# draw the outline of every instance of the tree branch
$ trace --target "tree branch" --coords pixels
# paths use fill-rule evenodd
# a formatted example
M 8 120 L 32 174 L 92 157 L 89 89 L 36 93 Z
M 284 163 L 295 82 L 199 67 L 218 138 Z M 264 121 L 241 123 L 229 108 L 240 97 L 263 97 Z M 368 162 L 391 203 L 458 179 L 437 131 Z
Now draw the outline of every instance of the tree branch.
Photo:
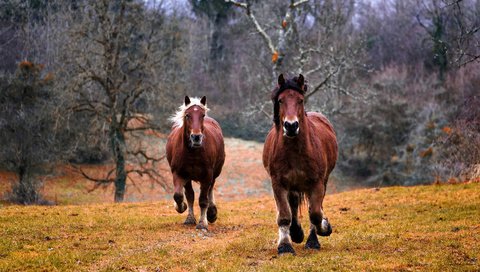
M 297 2 L 293 2 L 293 0 L 290 6 L 291 8 L 295 8 L 302 4 L 309 2 L 309 0 L 301 0 Z
M 275 47 L 272 42 L 271 38 L 260 25 L 250 8 L 250 4 L 246 3 L 242 3 L 232 0 L 225 0 L 225 2 L 234 4 L 234 5 L 242 8 L 246 10 L 247 16 L 248 16 L 258 32 L 264 40 L 273 55 L 276 51 Z

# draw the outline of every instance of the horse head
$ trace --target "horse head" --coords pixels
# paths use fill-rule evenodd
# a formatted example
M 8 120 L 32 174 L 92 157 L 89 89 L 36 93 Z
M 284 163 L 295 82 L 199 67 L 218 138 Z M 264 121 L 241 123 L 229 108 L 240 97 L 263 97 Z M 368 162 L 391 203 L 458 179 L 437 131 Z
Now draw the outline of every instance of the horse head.
M 206 115 L 207 108 L 206 107 L 206 98 L 204 95 L 198 102 L 198 99 L 191 99 L 187 96 L 185 96 L 185 103 L 184 119 L 183 123 L 187 134 L 190 147 L 196 148 L 201 147 L 203 142 L 204 136 L 203 132 L 204 130 L 204 119 Z
M 285 80 L 282 73 L 278 78 L 278 85 L 272 94 L 272 98 L 274 105 L 274 121 L 278 130 L 281 124 L 283 128 L 283 135 L 290 138 L 297 136 L 300 132 L 300 123 L 303 122 L 305 116 L 304 101 L 304 95 L 307 89 L 303 75 Z

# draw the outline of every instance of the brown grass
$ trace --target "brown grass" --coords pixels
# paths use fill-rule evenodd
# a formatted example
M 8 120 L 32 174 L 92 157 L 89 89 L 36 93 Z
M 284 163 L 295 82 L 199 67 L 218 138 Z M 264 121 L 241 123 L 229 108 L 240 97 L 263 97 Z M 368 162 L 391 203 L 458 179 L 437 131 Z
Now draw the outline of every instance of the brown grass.
M 183 226 L 184 215 L 179 215 L 175 212 L 171 201 L 125 204 L 101 204 L 77 206 L 30 207 L 18 206 L 2 206 L 0 210 L 0 271 L 52 271 L 59 270 L 82 271 L 319 271 L 343 270 L 360 271 L 372 270 L 405 271 L 479 271 L 480 265 L 480 183 L 383 188 L 379 190 L 365 189 L 326 196 L 325 209 L 335 231 L 330 237 L 320 238 L 323 247 L 319 252 L 304 250 L 303 245 L 296 245 L 297 256 L 276 256 L 276 233 L 274 200 L 270 197 L 254 198 L 237 201 L 219 201 L 219 220 L 214 224 L 210 224 L 208 232 L 197 231 L 192 227 Z M 307 217 L 304 213 L 302 220 L 303 226 L 307 226 Z

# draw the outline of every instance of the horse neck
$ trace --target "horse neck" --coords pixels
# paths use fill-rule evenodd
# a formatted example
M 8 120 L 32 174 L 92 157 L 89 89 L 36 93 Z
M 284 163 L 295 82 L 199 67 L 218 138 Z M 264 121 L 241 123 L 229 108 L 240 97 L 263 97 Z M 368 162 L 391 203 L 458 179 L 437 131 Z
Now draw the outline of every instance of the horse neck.
M 189 139 L 188 130 L 184 123 L 184 125 L 181 128 L 181 136 L 180 136 L 182 143 L 183 148 L 186 150 L 190 149 L 189 148 Z

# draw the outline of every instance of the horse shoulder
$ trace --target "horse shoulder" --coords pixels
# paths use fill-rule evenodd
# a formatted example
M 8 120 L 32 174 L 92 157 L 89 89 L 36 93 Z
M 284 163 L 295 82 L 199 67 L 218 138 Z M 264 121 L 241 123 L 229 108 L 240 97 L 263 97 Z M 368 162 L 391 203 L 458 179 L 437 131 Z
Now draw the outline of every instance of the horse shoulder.
M 223 134 L 220 126 L 218 122 L 212 118 L 210 117 L 206 117 L 204 121 L 204 125 L 206 136 L 210 137 L 211 139 L 213 136 L 214 142 L 216 147 L 222 147 L 223 149 L 224 143 Z
M 181 148 L 182 143 L 183 145 L 181 135 L 182 129 L 178 127 L 173 127 L 171 132 L 167 138 L 166 148 L 166 152 L 167 160 L 170 166 L 171 166 L 173 170 L 177 164 L 182 160 L 180 152 L 181 153 L 183 149 L 184 148 Z
M 212 118 L 206 116 L 204 122 L 206 137 L 210 139 L 209 142 L 212 144 L 209 147 L 211 153 L 216 155 L 215 160 L 220 167 L 222 167 L 225 159 L 225 151 L 223 134 L 220 126 L 218 122 Z
M 272 127 L 266 137 L 264 145 L 262 158 L 263 164 L 265 169 L 269 172 L 269 166 L 271 159 L 271 155 L 273 154 L 273 150 L 275 146 L 274 141 L 275 143 L 275 139 L 276 131 L 275 126 L 272 126 Z

